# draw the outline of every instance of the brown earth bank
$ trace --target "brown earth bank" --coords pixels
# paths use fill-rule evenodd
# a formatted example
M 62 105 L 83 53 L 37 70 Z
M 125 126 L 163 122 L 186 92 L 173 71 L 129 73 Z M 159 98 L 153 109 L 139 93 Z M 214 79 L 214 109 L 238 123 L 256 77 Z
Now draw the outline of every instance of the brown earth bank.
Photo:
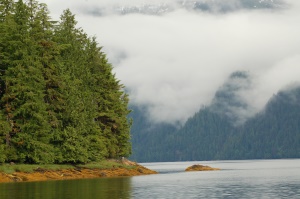
M 213 168 L 209 166 L 206 166 L 198 164 L 197 165 L 193 165 L 185 169 L 185 171 L 208 171 L 221 170 L 218 168 Z
M 67 169 L 55 170 L 49 170 L 38 168 L 33 171 L 35 172 L 15 172 L 11 174 L 0 172 L 0 183 L 13 182 L 25 182 L 36 181 L 59 180 L 65 180 L 91 178 L 115 177 L 128 176 L 135 176 L 142 175 L 157 174 L 157 172 L 149 169 L 138 164 L 127 160 L 122 162 L 122 164 L 129 166 L 128 168 L 118 167 L 106 169 L 93 168 L 93 169 L 89 168 L 79 167 Z

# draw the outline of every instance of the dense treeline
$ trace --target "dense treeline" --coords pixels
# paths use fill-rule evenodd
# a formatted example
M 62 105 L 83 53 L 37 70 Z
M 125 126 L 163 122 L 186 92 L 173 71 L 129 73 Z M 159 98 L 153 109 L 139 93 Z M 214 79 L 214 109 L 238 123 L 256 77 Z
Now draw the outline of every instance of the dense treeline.
M 127 156 L 131 153 L 130 134 L 130 123 L 127 118 L 129 111 L 127 107 L 128 101 L 127 95 L 123 91 L 123 87 L 112 73 L 112 68 L 95 39 L 87 36 L 82 29 L 76 27 L 76 21 L 74 15 L 67 9 L 62 14 L 59 21 L 52 21 L 46 5 L 34 0 L 21 1 L 3 0 L 0 3 L 0 136 L 0 162 L 43 163 L 83 163 L 122 156 Z
M 152 128 L 136 125 L 143 125 L 143 122 L 133 124 L 132 131 L 133 159 L 142 162 L 165 161 L 217 160 L 224 159 L 258 159 L 281 158 L 300 158 L 300 87 L 298 86 L 281 91 L 274 95 L 267 104 L 264 110 L 242 123 L 233 112 L 241 112 L 241 110 L 248 110 L 248 105 L 243 102 L 237 94 L 239 90 L 247 88 L 250 83 L 251 85 L 250 77 L 245 73 L 238 72 L 232 74 L 229 81 L 222 86 L 217 92 L 210 106 L 202 108 L 181 127 L 174 131 L 170 126 L 163 131 L 159 131 L 158 125 L 152 124 Z M 142 130 L 146 134 L 147 140 L 139 139 Z M 142 116 L 132 114 L 133 120 Z M 133 113 L 136 112 L 137 107 L 133 107 Z M 153 150 L 148 151 L 149 147 Z
M 242 126 L 237 129 L 239 136 L 239 145 L 235 146 L 228 144 L 224 150 L 227 154 L 222 155 L 227 158 L 230 153 L 231 158 L 238 159 L 244 158 L 248 159 L 289 158 L 300 158 L 300 87 L 296 87 L 294 88 L 278 92 L 268 103 L 264 111 L 249 120 Z M 239 150 L 235 150 L 237 146 Z

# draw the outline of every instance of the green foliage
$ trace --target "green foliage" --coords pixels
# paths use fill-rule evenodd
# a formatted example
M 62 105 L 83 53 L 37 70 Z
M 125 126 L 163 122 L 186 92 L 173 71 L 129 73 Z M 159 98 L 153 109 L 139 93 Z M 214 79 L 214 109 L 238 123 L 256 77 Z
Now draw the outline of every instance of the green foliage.
M 66 169 L 76 169 L 80 168 L 85 169 L 106 169 L 121 168 L 132 169 L 136 168 L 136 166 L 126 165 L 114 160 L 105 160 L 97 162 L 92 162 L 85 164 L 79 164 L 75 165 L 67 164 L 41 164 L 43 165 L 37 164 L 0 164 L 0 172 L 6 173 L 7 174 L 11 174 L 15 172 L 22 172 L 31 173 L 37 170 L 43 170 L 56 171 Z
M 89 38 L 82 29 L 76 27 L 77 22 L 70 10 L 63 11 L 60 22 L 52 22 L 46 5 L 34 0 L 30 0 L 25 3 L 21 0 L 15 2 L 7 0 L 0 3 L 0 28 L 1 32 L 0 45 L 0 136 L 0 162 L 10 162 L 47 164 L 52 163 L 84 163 L 101 160 L 108 157 L 117 157 L 129 155 L 131 151 L 130 144 L 130 124 L 127 119 L 128 110 L 127 106 L 128 100 L 122 86 L 112 73 L 112 68 L 94 38 Z
M 81 165 L 76 165 L 77 167 L 91 169 L 105 169 L 120 168 L 124 168 L 131 169 L 136 167 L 137 166 L 126 165 L 116 161 L 110 160 L 102 160 L 104 161 L 96 162 L 92 162 L 87 164 Z
M 2 164 L 4 165 L 0 165 L 0 172 L 11 174 L 15 172 L 22 172 L 31 173 L 38 169 L 50 170 L 54 170 L 71 169 L 75 167 L 72 165 L 68 165 L 50 164 L 39 165 L 35 164 Z
M 0 144 L 0 164 L 5 162 L 6 157 L 5 154 L 5 148 L 3 144 Z

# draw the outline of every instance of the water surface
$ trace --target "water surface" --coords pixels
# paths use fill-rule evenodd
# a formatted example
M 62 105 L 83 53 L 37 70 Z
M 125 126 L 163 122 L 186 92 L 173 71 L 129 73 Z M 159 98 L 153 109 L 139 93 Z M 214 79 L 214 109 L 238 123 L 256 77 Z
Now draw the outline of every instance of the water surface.
M 59 181 L 16 183 L 10 183 L 0 184 L 0 199 L 77 199 L 92 199 L 151 198 L 212 198 L 300 198 L 300 159 L 294 159 L 292 160 L 257 160 L 233 161 L 184 162 L 150 163 L 144 163 L 143 165 L 161 173 L 156 175 L 116 178 L 87 179 L 79 180 Z M 184 172 L 184 168 L 198 163 L 223 169 L 219 171 L 195 172 Z

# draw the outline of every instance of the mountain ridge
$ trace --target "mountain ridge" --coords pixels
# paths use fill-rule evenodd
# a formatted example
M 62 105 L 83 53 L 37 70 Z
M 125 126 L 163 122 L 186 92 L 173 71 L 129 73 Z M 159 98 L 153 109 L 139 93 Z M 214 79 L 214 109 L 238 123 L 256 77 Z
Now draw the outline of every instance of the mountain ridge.
M 158 127 L 152 123 L 152 131 L 144 132 L 143 136 L 148 138 L 144 142 L 135 140 L 143 126 L 135 123 L 138 127 L 132 130 L 132 137 L 133 153 L 132 158 L 141 162 L 170 161 L 214 160 L 221 159 L 250 159 L 273 158 L 300 158 L 300 86 L 291 87 L 280 91 L 271 98 L 262 111 L 242 122 L 237 125 L 235 122 L 237 115 L 228 114 L 228 104 L 226 100 L 237 99 L 235 95 L 235 91 L 246 88 L 251 84 L 250 78 L 247 72 L 235 72 L 230 76 L 228 81 L 217 91 L 212 104 L 201 109 L 186 121 L 186 123 L 179 129 L 169 127 L 172 131 L 165 130 L 158 131 Z M 237 101 L 230 105 L 236 107 L 248 108 L 248 104 Z M 233 81 L 231 80 L 239 80 L 245 83 L 238 86 L 228 87 Z M 138 153 L 135 152 L 138 148 Z

